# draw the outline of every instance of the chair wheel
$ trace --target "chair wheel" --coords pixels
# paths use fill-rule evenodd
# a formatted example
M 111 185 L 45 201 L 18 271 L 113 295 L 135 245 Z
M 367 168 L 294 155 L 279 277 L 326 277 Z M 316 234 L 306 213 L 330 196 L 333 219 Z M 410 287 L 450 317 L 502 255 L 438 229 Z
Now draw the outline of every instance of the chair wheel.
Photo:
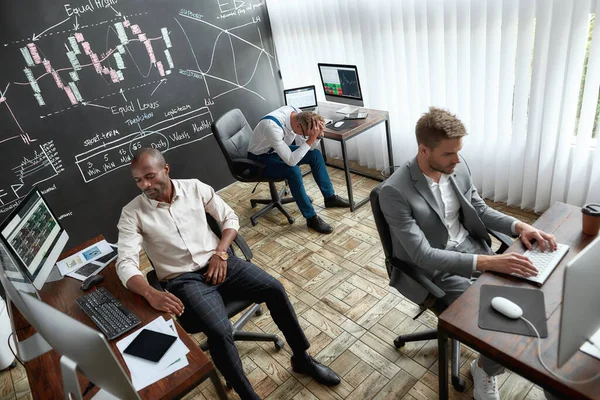
M 279 339 L 274 343 L 276 350 L 280 350 L 281 349 L 285 346 L 285 342 L 281 339 L 277 338 Z
M 288 217 L 288 222 L 289 224 L 293 224 L 295 221 L 295 219 L 291 217 L 289 219 Z
M 250 200 L 251 206 L 253 208 L 255 208 L 257 203 L 253 200 Z
M 459 377 L 452 377 L 452 384 L 455 390 L 459 392 L 464 392 L 466 387 L 465 380 Z
M 256 226 L 257 224 L 258 223 L 256 218 L 251 217 L 250 219 L 252 226 Z
M 263 309 L 261 305 L 255 312 L 255 316 L 261 316 L 263 313 Z
M 404 346 L 406 343 L 406 342 L 398 337 L 399 338 L 394 339 L 394 345 L 396 348 L 400 348 Z

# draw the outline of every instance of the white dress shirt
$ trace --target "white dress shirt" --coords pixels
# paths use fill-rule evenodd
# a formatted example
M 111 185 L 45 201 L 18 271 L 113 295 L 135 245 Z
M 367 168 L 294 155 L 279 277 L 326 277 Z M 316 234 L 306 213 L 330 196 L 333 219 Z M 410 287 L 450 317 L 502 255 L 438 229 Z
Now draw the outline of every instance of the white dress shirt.
M 273 149 L 286 164 L 290 166 L 295 166 L 307 153 L 311 148 L 303 137 L 295 133 L 292 128 L 290 120 L 291 113 L 298 110 L 290 106 L 284 106 L 268 114 L 276 119 L 280 122 L 282 127 L 278 126 L 274 121 L 267 119 L 260 120 L 254 130 L 249 144 L 248 151 L 256 155 L 266 154 Z M 288 146 L 295 142 L 300 147 L 293 152 Z M 320 140 L 317 140 L 313 143 L 312 148 L 316 147 Z
M 143 275 L 139 269 L 139 253 L 143 246 L 154 266 L 159 280 L 172 279 L 181 274 L 197 270 L 207 265 L 220 241 L 208 226 L 205 213 L 210 213 L 221 225 L 222 229 L 239 229 L 239 220 L 234 212 L 215 192 L 213 188 L 195 179 L 183 180 L 172 179 L 174 193 L 171 203 L 161 202 L 150 199 L 144 194 L 139 195 L 123 208 L 119 222 L 118 257 L 116 267 L 117 274 L 125 287 L 128 280 L 135 275 Z

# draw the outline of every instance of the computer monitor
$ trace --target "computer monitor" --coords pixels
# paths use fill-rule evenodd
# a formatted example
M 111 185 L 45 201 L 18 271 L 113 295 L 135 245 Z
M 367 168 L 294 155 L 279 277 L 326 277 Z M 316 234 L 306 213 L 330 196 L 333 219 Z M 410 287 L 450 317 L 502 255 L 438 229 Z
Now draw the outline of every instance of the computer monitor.
M 318 66 L 325 95 L 325 99 L 328 101 L 361 107 L 364 106 L 362 93 L 357 68 L 355 65 L 347 65 L 318 63 Z
M 0 226 L 0 238 L 15 258 L 17 264 L 31 281 L 36 289 L 40 289 L 47 280 L 51 281 L 63 278 L 55 265 L 56 261 L 66 245 L 69 237 L 48 205 L 37 187 L 29 193 L 5 220 Z
M 61 367 L 65 399 L 69 394 L 76 399 L 82 399 L 77 372 L 81 372 L 86 378 L 101 389 L 93 398 L 97 400 L 112 399 L 126 399 L 139 400 L 140 398 L 122 367 L 113 354 L 104 336 L 99 332 L 44 303 L 35 297 L 16 289 L 12 280 L 7 277 L 4 268 L 6 264 L 6 253 L 2 254 L 0 265 L 0 280 L 6 291 L 7 296 L 15 305 L 37 332 L 38 342 L 45 344 L 45 348 L 40 348 L 38 356 L 53 348 L 61 357 Z
M 600 329 L 600 290 L 598 290 L 598 282 L 600 282 L 600 235 L 566 265 L 563 287 L 563 293 L 558 348 L 558 366 L 562 367 L 580 348 L 586 342 Z
M 285 104 L 296 107 L 302 110 L 311 110 L 317 108 L 317 103 L 315 85 L 310 85 L 312 86 L 308 86 L 284 90 L 284 96 Z

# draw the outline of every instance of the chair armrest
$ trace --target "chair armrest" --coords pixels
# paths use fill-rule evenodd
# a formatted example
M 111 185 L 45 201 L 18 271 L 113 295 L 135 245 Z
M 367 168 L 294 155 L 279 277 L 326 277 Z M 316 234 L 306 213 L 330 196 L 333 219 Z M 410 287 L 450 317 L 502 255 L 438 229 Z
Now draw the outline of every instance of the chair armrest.
M 414 280 L 427 290 L 434 297 L 439 299 L 445 296 L 446 293 L 436 285 L 419 270 L 415 267 L 396 258 L 392 258 L 391 263 L 392 267 L 397 268 Z
M 243 238 L 241 235 L 237 234 L 234 240 L 235 245 L 236 244 L 243 254 L 245 259 L 249 261 L 253 258 L 253 254 L 247 243 Z
M 164 291 L 164 290 L 157 277 L 156 272 L 153 268 L 152 270 L 147 273 L 146 277 L 149 284 L 154 288 L 160 291 Z
M 500 254 L 501 254 L 515 241 L 510 236 L 494 230 L 488 229 L 488 233 L 494 237 L 499 241 L 500 241 L 501 245 L 497 252 L 495 253 Z

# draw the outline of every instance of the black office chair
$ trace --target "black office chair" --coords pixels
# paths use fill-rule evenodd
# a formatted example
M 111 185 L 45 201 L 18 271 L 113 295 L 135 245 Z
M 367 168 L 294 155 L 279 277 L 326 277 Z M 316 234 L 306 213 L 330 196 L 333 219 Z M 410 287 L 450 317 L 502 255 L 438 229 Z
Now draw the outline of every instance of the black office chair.
M 261 304 L 256 304 L 249 300 L 236 300 L 234 301 L 226 301 L 225 305 L 228 318 L 231 318 L 238 314 L 243 313 L 239 319 L 233 325 L 233 337 L 234 341 L 262 341 L 273 342 L 277 350 L 284 347 L 285 342 L 276 335 L 257 332 L 249 332 L 241 330 L 253 315 L 261 315 L 263 311 Z M 178 321 L 185 331 L 191 334 L 198 333 L 202 331 L 197 317 L 192 313 L 184 312 L 178 319 Z M 245 241 L 239 233 L 234 241 L 242 253 L 247 261 L 251 261 L 253 254 Z M 164 291 L 162 284 L 158 279 L 155 270 L 153 269 L 147 273 L 147 279 L 150 285 L 159 291 Z M 221 228 L 215 219 L 206 213 L 207 220 L 213 232 L 220 238 L 222 234 Z M 207 340 L 200 344 L 200 348 L 205 351 L 209 349 Z M 235 253 L 233 245 L 229 248 Z
M 379 194 L 384 182 L 372 189 L 370 196 L 370 201 L 374 218 L 383 248 L 385 257 L 385 262 L 388 275 L 391 279 L 392 268 L 397 268 L 414 280 L 429 292 L 429 296 L 421 306 L 421 311 L 414 318 L 418 318 L 427 308 L 431 308 L 436 314 L 438 313 L 435 302 L 446 294 L 437 286 L 422 272 L 418 269 L 398 259 L 393 256 L 393 250 L 392 239 L 388 224 L 382 211 L 379 202 Z M 452 339 L 451 373 L 452 383 L 455 389 L 460 392 L 464 391 L 465 387 L 465 381 L 459 376 L 460 360 L 460 343 L 456 340 Z M 396 348 L 401 348 L 408 342 L 430 340 L 437 339 L 437 329 L 432 329 L 424 331 L 410 334 L 400 335 L 393 341 Z M 510 237 L 501 233 L 494 231 L 488 229 L 488 232 L 499 240 L 501 245 L 496 253 L 503 253 L 513 241 Z
M 266 204 L 263 208 L 249 218 L 254 227 L 257 223 L 257 219 L 272 209 L 277 208 L 287 219 L 291 225 L 295 220 L 282 205 L 295 202 L 292 197 L 284 197 L 287 193 L 287 187 L 285 183 L 282 189 L 278 191 L 275 182 L 284 182 L 285 178 L 269 178 L 263 176 L 265 164 L 248 159 L 248 146 L 253 132 L 240 109 L 231 109 L 212 123 L 212 130 L 227 162 L 230 172 L 240 182 L 269 182 L 271 199 L 250 199 L 252 209 L 258 204 Z

